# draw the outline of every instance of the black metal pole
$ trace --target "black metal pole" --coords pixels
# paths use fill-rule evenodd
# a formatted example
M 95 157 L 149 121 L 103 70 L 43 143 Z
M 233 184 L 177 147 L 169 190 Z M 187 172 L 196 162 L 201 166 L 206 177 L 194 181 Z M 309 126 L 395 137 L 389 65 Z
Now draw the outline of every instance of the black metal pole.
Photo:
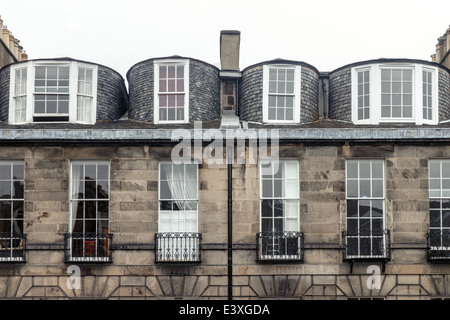
M 228 300 L 232 300 L 233 296 L 232 295 L 232 275 L 233 277 L 232 270 L 232 161 L 233 159 L 232 155 L 233 149 L 228 148 L 227 152 L 228 168 Z

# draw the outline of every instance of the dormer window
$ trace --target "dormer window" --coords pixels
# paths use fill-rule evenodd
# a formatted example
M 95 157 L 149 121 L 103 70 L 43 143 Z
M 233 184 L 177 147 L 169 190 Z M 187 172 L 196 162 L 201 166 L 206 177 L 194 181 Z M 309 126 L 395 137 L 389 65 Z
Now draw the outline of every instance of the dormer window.
M 352 121 L 356 124 L 402 123 L 429 124 L 438 124 L 438 101 L 437 82 L 438 72 L 436 67 L 418 64 L 389 63 L 387 64 L 373 64 L 352 68 Z
M 154 70 L 155 77 L 154 81 L 155 85 L 155 94 L 154 99 L 155 103 L 154 112 L 154 123 L 185 123 L 189 122 L 189 60 L 183 60 L 172 61 L 166 60 L 159 60 L 154 62 Z
M 82 63 L 75 61 L 52 61 L 31 61 L 11 66 L 11 88 L 9 120 L 11 124 L 46 122 L 64 122 L 94 124 L 96 117 L 97 66 Z
M 300 123 L 300 76 L 301 66 L 284 65 L 265 65 L 263 69 L 263 121 L 267 123 Z

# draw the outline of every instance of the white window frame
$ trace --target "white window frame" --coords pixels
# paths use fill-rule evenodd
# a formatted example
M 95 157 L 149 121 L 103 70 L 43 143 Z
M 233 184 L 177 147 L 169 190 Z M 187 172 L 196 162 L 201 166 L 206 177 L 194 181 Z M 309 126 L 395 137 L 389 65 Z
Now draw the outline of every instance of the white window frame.
M 173 197 L 169 199 L 161 198 L 161 165 L 175 165 L 172 161 L 168 160 L 160 160 L 158 166 L 158 232 L 163 233 L 198 233 L 199 212 L 198 208 L 199 190 L 198 185 L 199 187 L 199 166 L 195 161 L 192 165 L 196 165 L 196 183 L 197 181 L 196 198 L 194 199 L 186 199 L 188 198 L 180 199 L 174 199 Z M 183 219 L 177 219 L 177 221 L 184 220 L 183 224 L 185 227 L 181 230 L 177 227 L 178 230 L 174 231 L 173 226 L 174 226 L 173 221 L 174 222 L 173 216 L 175 215 L 174 210 L 170 210 L 170 219 L 162 219 L 161 213 L 166 210 L 161 210 L 161 201 L 177 201 L 175 200 L 186 201 L 196 201 L 197 205 L 196 204 L 195 217 L 195 225 L 193 230 L 186 230 L 186 214 Z M 162 228 L 162 220 L 171 221 L 171 225 L 170 230 Z M 194 210 L 179 210 L 184 212 L 189 211 L 194 211 Z M 184 167 L 187 164 L 181 163 Z
M 16 198 L 13 193 L 14 183 L 21 183 L 23 192 L 24 191 L 25 171 L 25 163 L 23 160 L 17 161 L 15 160 L 11 161 L 1 160 L 0 163 L 3 166 L 8 166 L 11 174 L 8 180 L 5 179 L 1 181 L 10 182 L 10 197 L 0 199 L 3 201 L 11 203 L 11 214 L 9 219 L 4 218 L 1 220 L 10 222 L 11 226 L 10 231 L 2 231 L 7 234 L 9 233 L 10 235 L 0 239 L 0 250 L 3 254 L 8 252 L 9 256 L 2 254 L 0 261 L 5 262 L 24 261 L 23 253 L 15 257 L 13 253 L 16 251 L 24 250 L 24 239 L 20 237 L 24 236 L 24 215 L 23 217 L 25 202 L 24 195 L 20 198 Z M 14 217 L 13 203 L 21 201 L 22 217 L 20 218 Z M 23 166 L 23 178 L 14 178 L 13 171 L 13 166 Z M 14 229 L 16 225 L 19 229 L 18 223 L 21 223 L 22 231 L 17 233 Z M 17 246 L 13 246 L 13 241 L 15 240 L 20 242 Z M 4 249 L 1 242 L 6 242 L 8 244 Z
M 161 60 L 154 60 L 154 77 L 153 81 L 154 85 L 154 123 L 158 124 L 189 123 L 189 82 L 189 76 L 190 64 L 188 59 L 177 60 L 167 59 Z M 159 120 L 159 92 L 159 67 L 164 65 L 184 66 L 184 120 Z
M 417 125 L 428 124 L 435 125 L 439 123 L 438 96 L 438 68 L 432 66 L 415 63 L 377 63 L 375 64 L 363 65 L 351 68 L 351 72 L 352 82 L 351 80 L 352 100 L 351 108 L 352 112 L 352 122 L 355 124 L 372 124 L 374 125 L 382 123 L 414 123 Z M 381 118 L 381 69 L 410 69 L 413 73 L 412 94 L 413 92 L 412 118 Z M 358 119 L 358 71 L 370 70 L 370 114 L 369 119 Z M 422 71 L 427 71 L 432 72 L 432 120 L 424 119 L 423 114 L 423 78 Z
M 301 91 L 301 66 L 297 65 L 279 64 L 273 64 L 269 65 L 264 65 L 263 68 L 263 123 L 276 123 L 281 124 L 300 123 Z M 268 116 L 269 108 L 269 74 L 271 68 L 294 69 L 294 91 L 293 116 L 293 120 L 269 120 Z
M 272 221 L 272 230 L 263 230 L 263 219 L 276 219 L 274 215 L 269 218 L 263 218 L 263 208 L 262 204 L 263 200 L 276 200 L 296 202 L 296 217 L 290 217 L 286 215 L 286 208 L 284 208 L 283 216 L 278 219 L 282 219 L 283 225 L 283 230 L 279 230 L 278 232 L 300 232 L 300 163 L 298 159 L 293 159 L 286 158 L 272 161 L 266 159 L 260 162 L 259 168 L 260 190 L 260 233 L 269 233 L 274 232 L 274 225 Z M 295 187 L 297 190 L 296 194 L 290 196 L 281 194 L 281 196 L 275 196 L 274 191 L 275 184 L 274 181 L 278 179 L 272 173 L 270 178 L 263 179 L 269 169 L 262 166 L 268 164 L 268 160 L 270 163 L 270 170 L 281 170 L 281 166 L 285 166 L 285 163 L 290 162 L 295 163 L 297 172 L 297 177 L 281 177 L 281 183 L 285 189 L 286 192 L 287 188 L 287 180 L 289 181 L 296 182 Z M 266 179 L 272 182 L 272 196 L 265 196 L 263 192 L 263 184 Z M 261 259 L 283 259 L 285 255 L 276 254 L 270 255 L 261 254 Z M 297 219 L 295 227 L 291 228 L 287 228 L 287 221 Z M 272 246 L 276 246 L 276 237 L 273 237 L 272 242 Z M 278 160 L 277 164 L 273 163 Z
M 286 180 L 294 181 L 298 182 L 296 184 L 297 192 L 295 196 L 274 196 L 274 180 L 276 180 L 273 175 L 271 179 L 264 179 L 263 170 L 262 166 L 268 162 L 264 161 L 260 161 L 260 201 L 265 200 L 290 200 L 297 201 L 297 214 L 296 218 L 297 222 L 297 226 L 292 230 L 286 230 L 285 221 L 287 217 L 283 215 L 284 224 L 283 231 L 287 231 L 300 232 L 300 177 L 299 179 L 300 171 L 300 165 L 298 159 L 282 159 L 274 161 L 278 161 L 278 166 L 273 164 L 273 160 L 271 167 L 275 169 L 281 170 L 281 165 L 287 162 L 291 162 L 296 163 L 297 177 L 282 177 L 282 183 L 286 183 Z M 264 196 L 263 191 L 263 180 L 272 180 L 272 196 Z M 262 205 L 260 211 L 260 231 L 265 233 L 265 230 L 262 230 Z
M 68 226 L 69 230 L 68 233 L 73 234 L 74 223 L 76 223 L 74 219 L 73 204 L 74 201 L 81 201 L 86 202 L 90 201 L 95 202 L 108 202 L 108 215 L 107 219 L 100 219 L 99 220 L 97 216 L 95 220 L 96 230 L 98 226 L 99 221 L 103 221 L 107 220 L 107 229 L 109 235 L 111 228 L 110 226 L 111 222 L 111 165 L 109 161 L 105 160 L 75 160 L 70 160 L 69 187 L 69 217 Z M 73 165 L 81 165 L 85 166 L 90 164 L 101 165 L 108 165 L 108 173 L 107 177 L 108 185 L 107 187 L 108 191 L 108 198 L 93 198 L 73 199 L 73 184 L 74 180 L 73 173 Z M 109 261 L 109 256 L 81 257 L 73 257 L 72 242 L 71 240 L 69 244 L 70 257 L 71 261 Z M 86 221 L 83 216 L 83 232 L 81 232 L 84 236 L 85 239 L 88 239 L 87 234 L 91 233 L 84 230 Z M 97 230 L 95 234 L 103 234 Z M 96 176 L 95 180 L 95 182 L 99 181 Z M 107 244 L 107 245 L 110 250 L 109 244 Z M 104 181 L 102 178 L 100 181 Z M 96 215 L 98 214 L 96 211 Z
M 450 200 L 450 188 L 443 188 L 443 180 L 446 180 L 446 184 L 448 184 L 450 180 L 450 176 L 443 176 L 443 171 L 442 169 L 444 164 L 450 166 L 450 159 L 429 159 L 428 164 L 429 191 L 429 203 L 433 200 L 441 202 L 441 207 L 439 208 L 440 214 L 440 227 L 431 226 L 431 212 L 434 208 L 429 207 L 429 219 L 430 224 L 429 228 L 431 234 L 431 230 L 440 230 L 441 234 L 445 231 L 450 232 L 450 227 L 445 227 L 442 225 L 443 221 L 442 216 L 442 200 Z M 431 171 L 431 164 L 439 164 L 439 177 L 433 177 Z M 441 246 L 431 246 L 430 250 L 450 250 L 450 246 L 443 246 L 441 241 Z M 439 180 L 439 188 L 434 188 L 433 185 L 432 180 Z
M 96 120 L 97 102 L 98 65 L 84 63 L 76 61 L 63 60 L 59 61 L 53 60 L 40 60 L 38 61 L 30 61 L 11 66 L 10 75 L 10 84 L 9 115 L 8 124 L 15 124 L 38 123 L 40 121 L 34 121 L 34 95 L 36 94 L 34 80 L 35 82 L 35 68 L 41 66 L 68 66 L 70 74 L 69 79 L 69 92 L 67 93 L 69 96 L 69 121 L 45 121 L 45 123 L 50 123 L 54 122 L 63 123 L 73 123 L 94 124 Z M 88 122 L 78 121 L 77 116 L 78 78 L 78 68 L 84 68 L 93 70 L 92 81 L 92 101 L 90 121 Z M 26 108 L 25 121 L 20 122 L 16 120 L 15 109 L 15 98 L 14 94 L 15 84 L 15 70 L 22 68 L 27 68 L 26 103 Z
M 347 242 L 349 238 L 358 239 L 358 254 L 348 254 L 346 255 L 352 258 L 384 258 L 387 254 L 387 239 L 384 231 L 386 228 L 386 182 L 385 163 L 384 159 L 347 159 L 345 166 L 346 178 L 345 176 L 346 190 L 346 220 L 347 232 L 349 231 L 348 220 L 356 220 L 358 223 L 358 235 L 351 235 L 347 234 Z M 369 237 L 360 235 L 359 232 L 361 230 L 360 223 L 362 219 L 359 215 L 356 217 L 349 217 L 348 208 L 348 201 L 357 201 L 359 206 L 359 201 L 382 201 L 383 216 L 381 217 L 382 221 L 382 236 L 374 236 L 371 232 Z M 373 244 L 372 239 L 382 237 L 384 251 L 379 255 L 372 254 L 370 255 L 365 255 L 361 254 L 361 239 L 365 238 L 370 240 L 371 249 Z M 368 180 L 370 185 L 370 196 L 365 196 L 361 195 L 360 185 L 360 180 Z M 382 178 L 373 178 L 372 175 L 373 171 L 372 170 L 374 162 L 380 162 L 382 165 Z M 382 180 L 382 196 L 376 196 L 372 195 L 373 181 L 378 181 Z M 371 176 L 367 178 L 362 178 L 360 172 L 361 172 L 360 167 L 363 162 L 369 163 Z M 357 163 L 358 171 L 357 178 L 349 178 L 349 162 Z M 357 196 L 349 195 L 349 194 L 349 181 L 357 181 Z M 371 230 L 374 217 L 370 216 L 363 219 L 370 220 Z M 381 218 L 375 217 L 376 220 Z

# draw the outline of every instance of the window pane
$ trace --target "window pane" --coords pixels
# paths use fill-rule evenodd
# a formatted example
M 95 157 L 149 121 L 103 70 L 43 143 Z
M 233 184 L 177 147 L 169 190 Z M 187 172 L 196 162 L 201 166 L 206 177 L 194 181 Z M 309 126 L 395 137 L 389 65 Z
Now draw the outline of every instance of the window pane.
M 284 201 L 282 200 L 275 200 L 273 201 L 274 207 L 274 217 L 283 217 L 284 215 Z
M 24 165 L 22 164 L 13 164 L 13 179 L 24 179 Z
M 0 198 L 3 199 L 11 199 L 11 182 L 9 181 L 0 181 Z
M 361 178 L 369 178 L 371 177 L 370 172 L 370 162 L 368 161 L 360 161 L 359 171 L 360 177 Z
M 371 195 L 371 189 L 370 180 L 360 180 L 360 197 L 370 197 Z
M 370 205 L 370 201 L 368 200 L 360 200 L 359 203 L 359 217 L 370 217 L 371 208 Z
M 442 213 L 442 227 L 450 227 L 450 210 L 443 210 Z
M 265 197 L 273 197 L 273 191 L 272 180 L 262 180 L 262 196 Z
M 439 179 L 431 179 L 429 180 L 430 188 L 431 189 L 440 189 L 441 187 L 441 180 Z
M 358 120 L 364 119 L 364 110 L 362 109 L 358 109 Z M 362 97 L 361 100 L 362 102 Z
M 360 223 L 360 229 L 359 227 L 360 235 L 361 236 L 369 236 L 371 233 L 371 219 L 367 219 L 363 218 L 365 219 L 359 219 Z
M 445 178 L 450 178 L 450 162 L 442 162 L 442 177 Z
M 359 196 L 358 191 L 358 180 L 348 180 L 347 183 L 347 197 L 357 197 Z
M 403 81 L 412 81 L 412 70 L 403 70 Z
M 24 182 L 22 181 L 14 181 L 13 184 L 12 193 L 13 191 L 13 198 L 16 199 L 23 199 L 24 197 Z
M 359 230 L 358 219 L 348 219 L 347 222 L 347 227 L 348 235 L 355 236 L 356 236 L 359 234 Z
M 290 218 L 294 218 L 297 219 L 298 217 L 298 201 L 296 200 L 285 200 L 284 202 L 285 212 L 285 216 Z
M 382 81 L 386 81 L 390 80 L 391 74 L 390 70 L 388 70 L 384 69 L 386 70 L 381 70 L 381 79 Z
M 94 164 L 86 164 L 85 167 L 85 179 L 88 180 L 95 180 L 97 176 L 96 171 L 96 165 Z
M 108 179 L 109 175 L 109 165 L 100 165 L 100 163 L 97 167 L 97 178 L 100 179 Z
M 347 217 L 357 217 L 358 215 L 358 200 L 347 200 Z
M 169 66 L 167 66 L 167 78 L 173 78 L 171 79 L 175 78 L 175 66 L 171 65 Z
M 269 93 L 277 93 L 277 83 L 274 81 L 270 81 L 269 84 Z
M 372 219 L 372 235 L 375 236 L 381 236 L 383 233 L 383 220 L 378 218 L 374 218 L 376 219 Z
M 439 227 L 441 226 L 440 221 L 440 210 L 430 210 L 430 227 Z
M 109 197 L 109 188 L 108 181 L 98 181 L 97 184 L 97 198 L 100 199 L 108 199 Z
M 383 180 L 372 180 L 372 197 L 382 197 L 383 195 L 383 191 L 384 187 L 383 184 Z
M 401 107 L 393 106 L 392 109 L 392 116 L 393 118 L 397 118 L 401 117 L 402 108 Z M 398 101 L 400 101 L 399 99 Z
M 389 82 L 382 82 L 381 85 L 381 91 L 384 95 L 386 97 L 390 97 L 389 93 L 391 93 L 391 83 Z
M 348 161 L 347 164 L 347 178 L 358 178 L 358 162 L 354 161 Z
M 407 118 L 411 118 L 412 116 L 412 107 L 404 107 L 403 112 L 403 117 Z
M 36 67 L 35 70 L 35 78 L 38 79 L 45 79 L 46 69 L 45 67 Z
M 69 67 L 59 67 L 59 79 L 69 79 Z
M 383 162 L 381 161 L 373 161 L 372 164 L 372 178 L 383 178 L 384 175 L 383 170 Z
M 392 80 L 395 81 L 401 81 L 402 79 L 402 70 L 393 69 L 392 72 Z
M 273 217 L 273 205 L 272 201 L 274 200 L 262 200 L 261 203 L 261 216 L 264 217 Z
M 11 165 L 9 164 L 0 164 L 0 180 L 10 180 L 11 178 Z
M 382 106 L 381 109 L 381 117 L 391 117 L 391 108 L 389 107 Z
M 294 198 L 298 197 L 298 192 L 299 194 L 298 187 L 298 181 L 296 180 L 288 180 L 286 181 L 285 196 L 289 198 Z
M 450 179 L 442 179 L 442 189 L 450 189 Z
M 439 178 L 440 176 L 440 162 L 430 161 L 429 162 L 429 173 L 431 178 Z M 449 169 L 449 173 L 450 175 L 450 171 Z
M 278 180 L 278 179 L 273 181 L 273 196 L 276 197 L 280 197 L 284 196 L 283 191 L 284 193 L 284 190 L 282 186 L 282 180 Z
M 261 220 L 261 231 L 264 232 L 272 232 L 273 230 L 273 219 L 269 219 L 265 218 Z
M 372 200 L 372 217 L 383 217 L 384 207 L 384 202 L 381 200 Z
M 403 86 L 403 93 L 411 94 L 412 92 L 412 82 L 406 82 L 408 83 L 404 83 Z
M 290 109 L 286 109 L 285 120 L 291 120 L 295 119 L 293 117 L 293 110 L 291 107 Z

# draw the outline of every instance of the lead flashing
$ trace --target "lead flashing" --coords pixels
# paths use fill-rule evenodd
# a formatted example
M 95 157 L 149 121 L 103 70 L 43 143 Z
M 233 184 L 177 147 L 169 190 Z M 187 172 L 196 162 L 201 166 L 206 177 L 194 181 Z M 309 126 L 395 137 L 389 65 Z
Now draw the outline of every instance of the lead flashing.
M 396 142 L 435 142 L 450 141 L 450 128 L 323 128 L 287 128 L 279 129 L 251 128 L 249 129 L 231 130 L 219 129 L 201 129 L 202 136 L 210 130 L 221 133 L 224 138 L 257 139 L 266 137 L 269 139 L 273 138 L 288 142 L 340 142 L 351 141 L 360 142 L 385 142 L 389 141 Z M 75 129 L 0 129 L 0 142 L 51 142 L 55 143 L 72 142 L 94 143 L 99 142 L 146 142 L 151 141 L 156 143 L 161 142 L 172 142 L 172 136 L 179 138 L 181 132 L 191 137 L 198 136 L 198 129 L 179 129 L 85 129 L 81 130 Z

